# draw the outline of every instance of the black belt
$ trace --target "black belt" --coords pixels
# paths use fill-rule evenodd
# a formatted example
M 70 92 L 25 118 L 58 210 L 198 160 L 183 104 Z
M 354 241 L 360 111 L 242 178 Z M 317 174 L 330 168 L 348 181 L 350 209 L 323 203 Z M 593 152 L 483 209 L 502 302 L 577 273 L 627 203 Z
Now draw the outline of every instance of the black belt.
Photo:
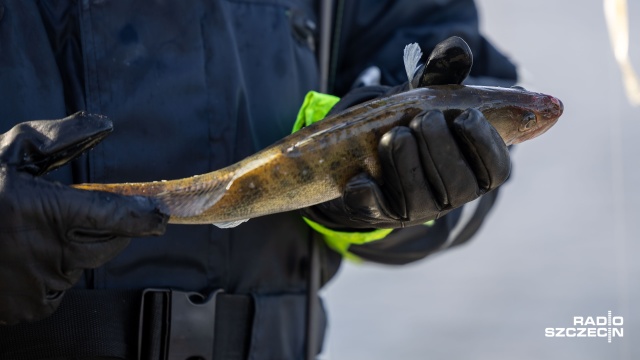
M 128 290 L 72 290 L 67 292 L 58 310 L 51 316 L 40 321 L 9 326 L 0 326 L 0 359 L 17 359 L 92 358 L 111 357 L 126 359 L 176 359 L 201 358 L 206 360 L 231 359 L 246 359 L 249 349 L 254 310 L 252 297 L 245 295 L 234 295 L 216 292 L 206 297 L 199 294 L 165 290 L 132 291 Z

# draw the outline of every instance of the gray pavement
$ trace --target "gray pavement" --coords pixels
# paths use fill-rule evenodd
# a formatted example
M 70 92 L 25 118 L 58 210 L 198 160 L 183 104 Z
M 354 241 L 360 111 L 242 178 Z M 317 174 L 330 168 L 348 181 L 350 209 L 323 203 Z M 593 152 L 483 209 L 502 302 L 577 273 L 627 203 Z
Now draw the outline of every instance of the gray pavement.
M 520 66 L 525 76 L 525 86 L 560 97 L 565 106 L 565 113 L 558 124 L 545 135 L 518 147 L 513 155 L 514 166 L 512 179 L 506 186 L 492 216 L 471 244 L 404 267 L 347 264 L 324 292 L 330 319 L 329 338 L 324 358 L 333 360 L 354 359 L 640 359 L 640 313 L 636 305 L 640 299 L 640 215 L 640 138 L 640 107 L 631 106 L 625 96 L 621 78 L 610 47 L 601 1 L 538 0 L 534 1 L 480 0 L 478 4 L 485 34 Z M 545 338 L 545 327 L 572 327 L 574 316 L 606 316 L 609 310 L 616 316 L 624 316 L 623 336 L 608 343 L 606 338 Z M 631 29 L 631 58 L 636 71 L 640 73 L 640 2 L 629 0 Z

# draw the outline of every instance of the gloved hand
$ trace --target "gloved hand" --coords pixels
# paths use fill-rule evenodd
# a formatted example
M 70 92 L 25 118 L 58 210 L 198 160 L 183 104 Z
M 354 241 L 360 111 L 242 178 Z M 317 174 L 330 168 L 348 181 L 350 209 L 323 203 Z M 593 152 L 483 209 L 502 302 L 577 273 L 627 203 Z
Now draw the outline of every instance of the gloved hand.
M 432 111 L 414 118 L 408 127 L 400 126 L 392 129 L 381 138 L 378 149 L 382 172 L 383 182 L 378 184 L 366 174 L 360 174 L 349 181 L 341 198 L 301 210 L 304 216 L 330 229 L 343 230 L 382 228 L 398 228 L 423 223 L 435 219 L 497 187 L 507 179 L 510 171 L 510 161 L 508 149 L 496 130 L 490 125 L 479 111 L 470 109 L 447 122 L 442 112 Z M 460 84 L 469 73 L 472 62 L 471 52 L 466 43 L 458 38 L 450 38 L 439 44 L 430 55 L 427 65 L 416 73 L 412 83 L 421 85 Z M 408 84 L 392 88 L 378 86 L 356 89 L 341 99 L 332 110 L 332 114 L 367 100 L 407 90 Z
M 111 122 L 104 117 L 79 113 L 60 120 L 24 122 L 0 136 L 0 325 L 40 319 L 49 315 L 57 308 L 65 291 L 76 283 L 85 269 L 98 267 L 112 258 L 128 245 L 130 236 L 162 235 L 167 220 L 150 199 L 79 190 L 37 177 L 60 166 L 101 140 L 112 130 Z

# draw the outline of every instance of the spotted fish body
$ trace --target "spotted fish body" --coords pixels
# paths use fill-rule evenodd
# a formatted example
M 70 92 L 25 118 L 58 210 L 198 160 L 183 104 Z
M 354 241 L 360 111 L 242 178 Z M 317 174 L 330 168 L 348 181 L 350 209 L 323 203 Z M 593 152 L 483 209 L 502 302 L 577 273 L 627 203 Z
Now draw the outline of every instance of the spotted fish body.
M 480 110 L 508 145 L 523 142 L 544 133 L 556 122 L 563 110 L 562 103 L 554 97 L 521 89 L 454 85 L 441 85 L 419 88 L 360 104 L 323 120 L 286 137 L 269 147 L 231 166 L 205 174 L 183 179 L 156 182 L 112 184 L 79 184 L 76 188 L 105 191 L 127 195 L 141 195 L 157 198 L 162 211 L 170 215 L 169 223 L 190 224 L 214 224 L 224 227 L 234 226 L 250 218 L 307 207 L 340 197 L 348 180 L 359 173 L 366 172 L 376 179 L 382 178 L 377 149 L 382 136 L 395 126 L 407 126 L 413 118 L 430 110 L 441 110 L 449 120 L 469 107 Z

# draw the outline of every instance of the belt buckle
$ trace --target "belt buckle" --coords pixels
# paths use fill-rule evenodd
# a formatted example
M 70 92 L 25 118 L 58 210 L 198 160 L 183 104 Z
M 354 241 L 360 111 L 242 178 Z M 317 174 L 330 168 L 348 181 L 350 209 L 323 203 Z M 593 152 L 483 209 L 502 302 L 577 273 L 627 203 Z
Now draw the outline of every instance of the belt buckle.
M 182 360 L 192 358 L 197 358 L 205 360 L 213 360 L 216 301 L 216 297 L 223 290 L 217 290 L 206 297 L 196 292 L 187 292 L 164 289 L 144 289 L 142 296 L 142 302 L 140 316 L 139 344 L 138 353 L 140 358 L 142 354 L 144 343 L 149 344 L 149 340 L 142 337 L 147 336 L 146 331 L 153 331 L 155 335 L 160 337 L 156 343 L 161 347 L 158 349 L 146 349 L 152 353 L 164 354 L 163 358 L 170 360 Z M 145 329 L 146 322 L 145 314 L 150 312 L 154 314 L 160 311 L 162 325 L 160 329 Z M 152 307 L 148 301 L 155 301 L 155 308 L 149 311 L 148 307 Z M 157 309 L 158 303 L 162 304 L 161 309 Z

